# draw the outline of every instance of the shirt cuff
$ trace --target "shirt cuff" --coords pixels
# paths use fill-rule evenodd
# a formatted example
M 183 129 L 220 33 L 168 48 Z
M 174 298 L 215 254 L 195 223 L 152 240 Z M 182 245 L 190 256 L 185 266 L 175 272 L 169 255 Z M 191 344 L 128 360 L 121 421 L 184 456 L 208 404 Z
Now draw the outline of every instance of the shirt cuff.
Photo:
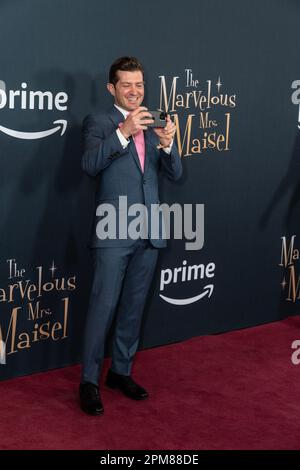
M 130 142 L 130 140 L 125 138 L 121 132 L 120 129 L 117 129 L 116 132 L 117 135 L 123 148 L 123 149 L 127 148 L 127 147 Z
M 170 145 L 170 146 L 162 148 L 163 151 L 169 155 L 170 155 L 174 140 L 173 139 Z

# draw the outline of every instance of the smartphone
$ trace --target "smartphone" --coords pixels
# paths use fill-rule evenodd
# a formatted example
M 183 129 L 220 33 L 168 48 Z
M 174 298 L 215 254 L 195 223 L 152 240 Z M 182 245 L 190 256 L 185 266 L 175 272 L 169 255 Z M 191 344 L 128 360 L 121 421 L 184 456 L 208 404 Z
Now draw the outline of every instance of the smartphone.
M 152 116 L 154 120 L 154 122 L 150 124 L 147 124 L 147 127 L 155 127 L 162 128 L 166 127 L 167 122 L 166 120 L 167 114 L 166 112 L 154 111 L 148 110 L 148 111 Z M 149 119 L 148 116 L 147 119 Z

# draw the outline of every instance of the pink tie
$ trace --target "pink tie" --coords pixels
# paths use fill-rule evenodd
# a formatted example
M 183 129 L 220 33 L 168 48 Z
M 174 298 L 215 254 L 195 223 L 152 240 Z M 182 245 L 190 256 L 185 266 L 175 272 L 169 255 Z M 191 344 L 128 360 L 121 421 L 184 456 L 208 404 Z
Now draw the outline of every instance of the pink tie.
M 140 130 L 133 136 L 135 145 L 139 158 L 142 171 L 143 172 L 144 172 L 145 156 L 145 145 L 144 134 L 143 130 Z
M 144 171 L 145 157 L 145 143 L 143 130 L 141 130 L 137 132 L 133 137 L 135 145 L 139 158 L 142 171 L 143 173 Z M 119 124 L 119 128 L 121 128 L 123 126 L 123 122 L 120 122 Z

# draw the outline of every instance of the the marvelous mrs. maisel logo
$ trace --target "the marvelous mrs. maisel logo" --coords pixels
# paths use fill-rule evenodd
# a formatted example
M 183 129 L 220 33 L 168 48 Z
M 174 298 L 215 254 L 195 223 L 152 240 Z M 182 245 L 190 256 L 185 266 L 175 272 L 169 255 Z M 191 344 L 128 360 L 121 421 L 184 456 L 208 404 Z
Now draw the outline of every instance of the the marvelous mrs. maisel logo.
M 160 75 L 160 94 L 159 111 L 166 111 L 173 117 L 177 130 L 176 136 L 179 152 L 182 157 L 190 156 L 203 153 L 209 149 L 221 152 L 230 150 L 231 112 L 236 106 L 236 94 L 230 94 L 223 91 L 224 86 L 219 76 L 217 80 L 207 80 L 202 82 L 194 77 L 193 69 L 187 68 L 181 76 L 175 76 L 169 79 L 164 75 Z
M 70 292 L 76 290 L 76 276 L 66 277 L 56 275 L 57 268 L 53 260 L 50 268 L 41 266 L 35 267 L 30 275 L 28 269 L 20 266 L 15 258 L 6 261 L 8 283 L 0 288 L 0 333 L 0 363 L 5 364 L 8 355 L 29 349 L 36 343 L 47 341 L 57 342 L 68 338 L 68 329 L 70 298 Z M 56 305 L 54 310 L 50 305 Z
M 281 237 L 282 242 L 281 247 L 281 254 L 279 266 L 284 269 L 284 273 L 283 278 L 281 283 L 282 291 L 284 292 L 285 300 L 293 302 L 300 300 L 300 278 L 298 272 L 298 265 L 300 257 L 299 251 L 295 244 L 296 236 L 297 235 L 293 235 L 290 239 L 285 236 Z

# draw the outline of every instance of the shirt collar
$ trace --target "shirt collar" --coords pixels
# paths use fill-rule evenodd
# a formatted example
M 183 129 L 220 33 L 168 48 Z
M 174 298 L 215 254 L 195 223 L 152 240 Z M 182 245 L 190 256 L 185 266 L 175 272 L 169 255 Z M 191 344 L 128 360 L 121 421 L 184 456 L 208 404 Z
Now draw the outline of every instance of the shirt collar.
M 130 112 L 122 108 L 115 104 L 113 105 L 121 112 L 125 119 L 126 119 L 129 113 Z

